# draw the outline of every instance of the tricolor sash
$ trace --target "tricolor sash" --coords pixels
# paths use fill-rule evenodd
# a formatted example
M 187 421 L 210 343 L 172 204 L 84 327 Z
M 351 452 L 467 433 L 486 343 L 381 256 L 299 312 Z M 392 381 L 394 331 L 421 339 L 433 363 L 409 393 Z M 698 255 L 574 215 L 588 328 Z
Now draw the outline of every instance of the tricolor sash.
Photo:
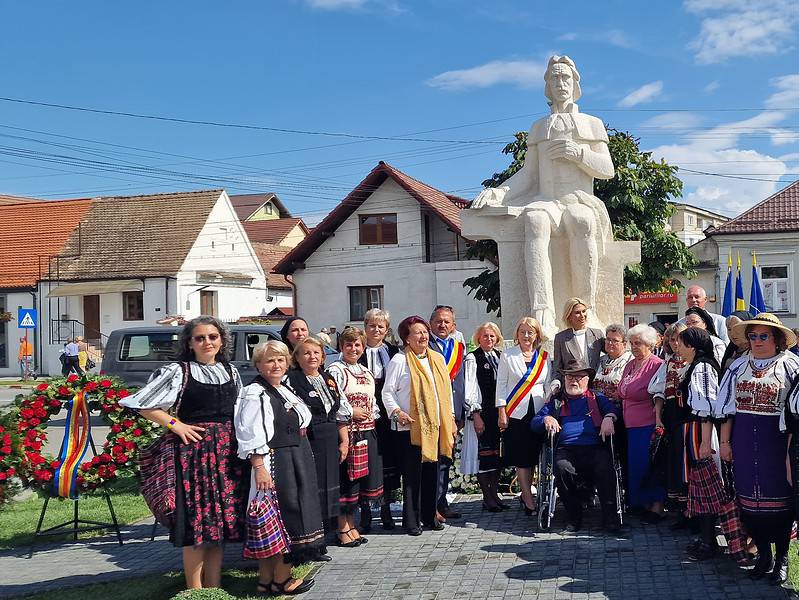
M 506 399 L 506 414 L 510 417 L 522 401 L 530 394 L 532 389 L 540 377 L 548 356 L 546 351 L 537 350 L 534 355 L 527 370 L 514 387 Z
M 78 497 L 78 492 L 76 480 L 78 471 L 91 440 L 90 431 L 89 410 L 83 392 L 79 391 L 70 402 L 69 400 L 65 428 L 64 437 L 59 455 L 60 466 L 55 470 L 53 482 L 53 494 L 61 497 L 74 499 Z
M 454 381 L 460 370 L 462 365 L 464 354 L 464 345 L 453 338 L 449 338 L 444 341 L 443 356 L 449 373 L 450 381 Z

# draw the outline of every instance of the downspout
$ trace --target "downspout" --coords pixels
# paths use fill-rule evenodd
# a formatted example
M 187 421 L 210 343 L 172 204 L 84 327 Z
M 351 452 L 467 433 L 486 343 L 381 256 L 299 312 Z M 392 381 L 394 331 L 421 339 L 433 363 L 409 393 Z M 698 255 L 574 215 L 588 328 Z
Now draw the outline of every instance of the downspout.
M 33 368 L 41 374 L 41 364 L 42 350 L 38 340 L 41 339 L 40 331 L 41 327 L 41 315 L 37 312 L 37 325 L 33 332 L 33 341 L 35 350 L 34 355 L 34 363 Z M 35 291 L 28 290 L 32 297 L 32 307 L 35 311 L 37 308 L 37 296 Z M 37 282 L 37 289 L 39 284 Z
M 296 285 L 293 280 L 293 274 L 288 274 L 283 276 L 287 282 L 288 282 L 292 289 L 292 299 L 294 315 L 296 316 L 298 313 L 298 294 L 297 290 Z

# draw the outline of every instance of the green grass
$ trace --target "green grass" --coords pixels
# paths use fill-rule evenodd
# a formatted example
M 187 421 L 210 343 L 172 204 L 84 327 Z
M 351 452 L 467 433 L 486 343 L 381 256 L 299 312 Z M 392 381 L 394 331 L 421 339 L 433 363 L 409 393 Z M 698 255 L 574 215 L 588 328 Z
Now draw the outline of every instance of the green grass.
M 112 598 L 116 600 L 139 600 L 143 598 L 150 600 L 168 600 L 184 589 L 184 580 L 182 572 L 171 572 L 165 574 L 118 580 L 110 582 L 63 589 L 23 597 L 27 600 L 86 600 L 86 598 Z M 246 600 L 255 600 L 265 596 L 256 596 L 257 572 L 252 570 L 227 569 L 223 571 L 222 588 L 235 598 Z M 313 569 L 313 565 L 307 564 L 293 569 L 293 577 L 300 578 L 308 576 Z M 253 569 L 257 566 L 253 561 Z
M 23 500 L 13 501 L 0 510 L 0 550 L 30 545 L 34 538 L 34 534 L 44 501 L 38 494 Z M 116 482 L 110 490 L 114 509 L 120 525 L 133 523 L 150 515 L 150 512 L 139 493 L 135 479 L 127 479 Z M 110 523 L 111 518 L 105 498 L 98 493 L 82 496 L 79 501 L 79 519 Z M 42 529 L 59 524 L 71 519 L 73 514 L 73 501 L 52 498 L 49 503 Z M 69 539 L 70 535 L 41 537 L 36 544 Z M 80 534 L 81 539 L 100 536 L 102 532 L 94 531 Z

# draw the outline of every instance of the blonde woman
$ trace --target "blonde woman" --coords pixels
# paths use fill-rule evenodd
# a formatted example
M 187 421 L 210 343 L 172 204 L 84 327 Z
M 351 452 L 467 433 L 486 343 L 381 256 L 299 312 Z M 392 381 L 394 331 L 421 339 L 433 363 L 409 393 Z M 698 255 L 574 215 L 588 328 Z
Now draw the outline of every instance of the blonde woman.
M 514 334 L 514 346 L 501 355 L 498 366 L 496 390 L 496 406 L 498 410 L 498 428 L 503 433 L 506 464 L 516 467 L 518 480 L 521 487 L 520 503 L 526 514 L 532 515 L 537 512 L 531 489 L 532 468 L 537 465 L 542 438 L 530 431 L 530 423 L 533 417 L 545 404 L 552 387 L 553 368 L 547 352 L 542 347 L 545 340 L 540 323 L 532 317 L 523 317 L 517 324 Z
M 498 411 L 496 407 L 496 389 L 500 350 L 503 340 L 499 327 L 494 322 L 486 322 L 479 326 L 474 333 L 471 341 L 478 347 L 466 356 L 464 363 L 465 375 L 465 404 L 466 420 L 464 428 L 463 448 L 460 467 L 463 474 L 476 474 L 483 496 L 483 509 L 492 512 L 499 512 L 508 506 L 502 503 L 498 493 L 498 487 L 502 464 L 499 448 L 500 444 L 500 434 L 498 424 Z
M 602 330 L 587 327 L 589 305 L 579 297 L 572 297 L 565 304 L 562 319 L 565 329 L 556 334 L 554 341 L 554 369 L 556 378 L 562 380 L 562 370 L 573 360 L 583 361 L 595 371 L 598 370 L 601 353 L 604 345 L 604 335 Z

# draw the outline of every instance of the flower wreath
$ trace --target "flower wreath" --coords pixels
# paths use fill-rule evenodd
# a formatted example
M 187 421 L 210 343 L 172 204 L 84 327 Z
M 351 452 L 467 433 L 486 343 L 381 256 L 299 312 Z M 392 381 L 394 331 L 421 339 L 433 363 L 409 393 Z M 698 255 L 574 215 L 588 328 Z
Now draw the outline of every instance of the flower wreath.
M 47 440 L 47 425 L 52 416 L 59 413 L 78 392 L 83 391 L 90 411 L 99 411 L 103 419 L 111 428 L 100 453 L 80 465 L 76 479 L 79 492 L 89 491 L 120 476 L 130 476 L 136 473 L 138 449 L 155 441 L 162 433 L 162 428 L 119 404 L 119 400 L 131 394 L 121 380 L 88 374 L 81 376 L 72 374 L 65 378 L 59 378 L 38 384 L 30 394 L 17 400 L 16 429 L 19 444 L 16 465 L 12 468 L 25 486 L 50 492 L 55 471 L 60 465 L 58 459 L 42 454 Z M 0 433 L 0 442 L 6 439 Z M 5 449 L 0 446 L 0 454 Z M 10 454 L 15 455 L 12 448 Z

